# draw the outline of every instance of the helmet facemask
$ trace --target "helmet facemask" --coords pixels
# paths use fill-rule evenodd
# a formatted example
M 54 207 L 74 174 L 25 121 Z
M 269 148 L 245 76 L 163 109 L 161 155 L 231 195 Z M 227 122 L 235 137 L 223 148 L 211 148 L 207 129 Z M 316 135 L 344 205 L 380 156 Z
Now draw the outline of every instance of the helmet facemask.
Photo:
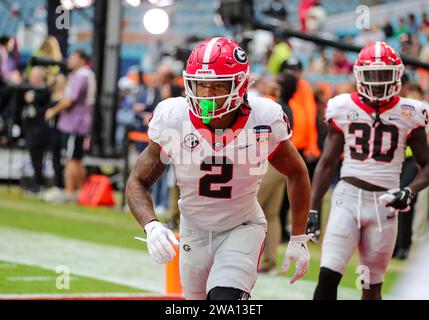
M 185 72 L 183 73 L 186 97 L 191 108 L 191 112 L 197 117 L 202 119 L 204 123 L 208 124 L 212 118 L 219 118 L 237 109 L 243 102 L 243 96 L 241 95 L 242 87 L 248 83 L 249 75 L 249 69 L 247 73 L 241 72 L 236 74 L 228 75 L 199 74 L 193 75 Z M 207 97 L 197 96 L 197 82 L 213 82 L 224 81 L 231 85 L 229 93 L 221 95 Z M 227 98 L 221 106 L 216 105 L 216 100 L 222 99 Z
M 354 65 L 354 72 L 357 82 L 357 89 L 358 93 L 373 102 L 383 102 L 388 100 L 394 96 L 398 95 L 401 89 L 401 78 L 405 67 L 402 64 L 398 65 L 387 65 L 383 64 L 377 65 L 372 64 L 364 66 Z

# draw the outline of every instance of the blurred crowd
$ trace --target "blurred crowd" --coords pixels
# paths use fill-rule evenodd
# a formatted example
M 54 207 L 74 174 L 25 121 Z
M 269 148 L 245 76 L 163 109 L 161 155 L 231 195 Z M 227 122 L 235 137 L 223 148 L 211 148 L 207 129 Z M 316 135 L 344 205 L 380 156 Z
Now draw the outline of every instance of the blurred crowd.
M 297 8 L 300 30 L 307 33 L 317 35 L 330 40 L 338 40 L 343 43 L 363 47 L 369 42 L 380 41 L 385 41 L 394 47 L 400 54 L 429 64 L 429 15 L 424 11 L 418 14 L 409 12 L 397 18 L 379 17 L 376 22 L 371 20 L 370 28 L 359 30 L 350 36 L 345 30 L 345 34 L 335 34 L 324 29 L 327 16 L 326 11 L 323 6 L 323 1 L 317 0 L 301 0 Z M 276 73 L 280 70 L 281 62 L 289 58 L 294 54 L 299 55 L 305 66 L 304 76 L 311 77 L 315 75 L 330 76 L 350 76 L 353 72 L 353 64 L 357 54 L 329 48 L 294 39 L 282 39 L 275 36 L 271 46 L 267 49 L 268 53 L 265 59 L 261 59 L 261 63 L 268 66 L 267 70 L 271 73 Z M 429 71 L 423 68 L 407 67 L 408 75 L 423 88 L 425 99 L 429 100 Z M 273 0 L 265 11 L 267 15 L 287 22 L 288 12 L 284 1 L 278 0 Z
M 88 54 L 82 50 L 74 50 L 64 62 L 57 39 L 49 35 L 32 55 L 31 63 L 27 64 L 24 68 L 20 68 L 17 47 L 13 37 L 1 37 L 0 52 L 0 141 L 2 148 L 10 148 L 20 138 L 24 140 L 30 156 L 33 170 L 33 178 L 31 182 L 24 186 L 26 190 L 39 195 L 46 201 L 57 202 L 74 202 L 84 182 L 86 174 L 82 159 L 85 151 L 88 147 L 90 130 L 92 126 L 92 117 L 96 94 L 96 86 L 94 72 L 89 68 L 90 59 Z M 47 181 L 44 172 L 49 158 L 54 172 L 52 181 Z

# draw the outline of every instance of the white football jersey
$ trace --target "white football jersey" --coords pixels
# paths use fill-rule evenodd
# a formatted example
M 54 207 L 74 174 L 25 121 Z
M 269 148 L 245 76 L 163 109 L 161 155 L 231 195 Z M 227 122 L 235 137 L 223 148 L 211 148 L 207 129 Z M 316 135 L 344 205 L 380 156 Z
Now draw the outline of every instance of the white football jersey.
M 407 138 L 414 129 L 426 126 L 428 119 L 428 115 L 423 103 L 413 99 L 394 97 L 391 102 L 381 108 L 378 119 L 374 109 L 362 102 L 358 94 L 341 94 L 329 100 L 326 112 L 326 120 L 331 121 L 336 128 L 344 134 L 344 159 L 341 170 L 341 177 L 355 177 L 375 185 L 389 189 L 394 188 L 399 188 L 399 179 L 402 166 L 405 156 L 405 149 L 407 145 Z
M 150 122 L 148 134 L 150 139 L 161 146 L 162 150 L 170 157 L 180 191 L 179 209 L 187 221 L 196 227 L 211 231 L 221 231 L 230 229 L 245 222 L 265 215 L 257 201 L 257 194 L 262 176 L 266 169 L 267 160 L 275 151 L 280 142 L 290 138 L 291 132 L 288 120 L 280 105 L 269 99 L 263 98 L 249 99 L 250 109 L 243 107 L 232 128 L 225 131 L 213 132 L 197 117 L 190 112 L 184 97 L 166 99 L 158 105 Z

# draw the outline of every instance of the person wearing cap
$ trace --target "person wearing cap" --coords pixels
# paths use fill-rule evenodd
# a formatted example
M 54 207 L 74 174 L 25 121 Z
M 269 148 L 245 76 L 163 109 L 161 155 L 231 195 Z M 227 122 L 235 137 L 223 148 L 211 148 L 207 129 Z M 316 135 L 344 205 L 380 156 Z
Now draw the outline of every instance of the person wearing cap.
M 287 41 L 288 40 L 283 39 L 282 35 L 278 32 L 274 34 L 274 46 L 271 53 L 268 58 L 267 65 L 267 71 L 274 75 L 278 74 L 281 70 L 283 62 L 288 59 L 292 56 L 292 51 L 290 46 Z
M 282 63 L 281 68 L 281 73 L 291 75 L 297 79 L 296 86 L 296 90 L 289 101 L 288 105 L 290 106 L 291 112 L 290 122 L 294 134 L 291 139 L 292 142 L 302 156 L 308 168 L 310 179 L 311 179 L 317 160 L 320 155 L 320 150 L 317 143 L 318 139 L 317 124 L 316 126 L 317 106 L 314 97 L 314 93 L 309 83 L 305 80 L 301 78 L 303 67 L 302 62 L 295 57 L 292 57 Z M 287 194 L 287 190 L 285 190 L 285 196 L 283 202 L 281 213 L 282 235 L 282 240 L 287 241 L 289 236 L 285 228 L 287 217 L 287 213 L 289 206 Z

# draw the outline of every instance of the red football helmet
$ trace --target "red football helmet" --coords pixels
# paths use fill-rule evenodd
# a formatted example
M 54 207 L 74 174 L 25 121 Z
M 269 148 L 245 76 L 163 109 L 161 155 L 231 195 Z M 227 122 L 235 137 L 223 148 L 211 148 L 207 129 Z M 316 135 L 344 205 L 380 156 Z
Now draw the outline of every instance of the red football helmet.
M 357 83 L 357 89 L 358 93 L 373 102 L 384 102 L 396 95 L 398 95 L 401 89 L 401 80 L 404 70 L 404 66 L 400 57 L 393 48 L 384 42 L 378 41 L 367 45 L 362 49 L 354 66 L 354 72 Z
M 205 40 L 203 43 L 194 48 L 188 59 L 186 68 L 183 72 L 186 96 L 191 110 L 194 115 L 200 118 L 205 119 L 218 118 L 240 107 L 244 101 L 244 97 L 247 92 L 249 84 L 250 63 L 246 53 L 236 42 L 230 39 L 218 37 Z M 227 81 L 231 83 L 231 89 L 229 94 L 220 96 L 205 97 L 197 96 L 196 91 L 198 81 Z M 224 104 L 213 110 L 210 116 L 203 116 L 200 104 L 202 100 L 210 100 L 214 101 L 220 98 L 226 98 Z

